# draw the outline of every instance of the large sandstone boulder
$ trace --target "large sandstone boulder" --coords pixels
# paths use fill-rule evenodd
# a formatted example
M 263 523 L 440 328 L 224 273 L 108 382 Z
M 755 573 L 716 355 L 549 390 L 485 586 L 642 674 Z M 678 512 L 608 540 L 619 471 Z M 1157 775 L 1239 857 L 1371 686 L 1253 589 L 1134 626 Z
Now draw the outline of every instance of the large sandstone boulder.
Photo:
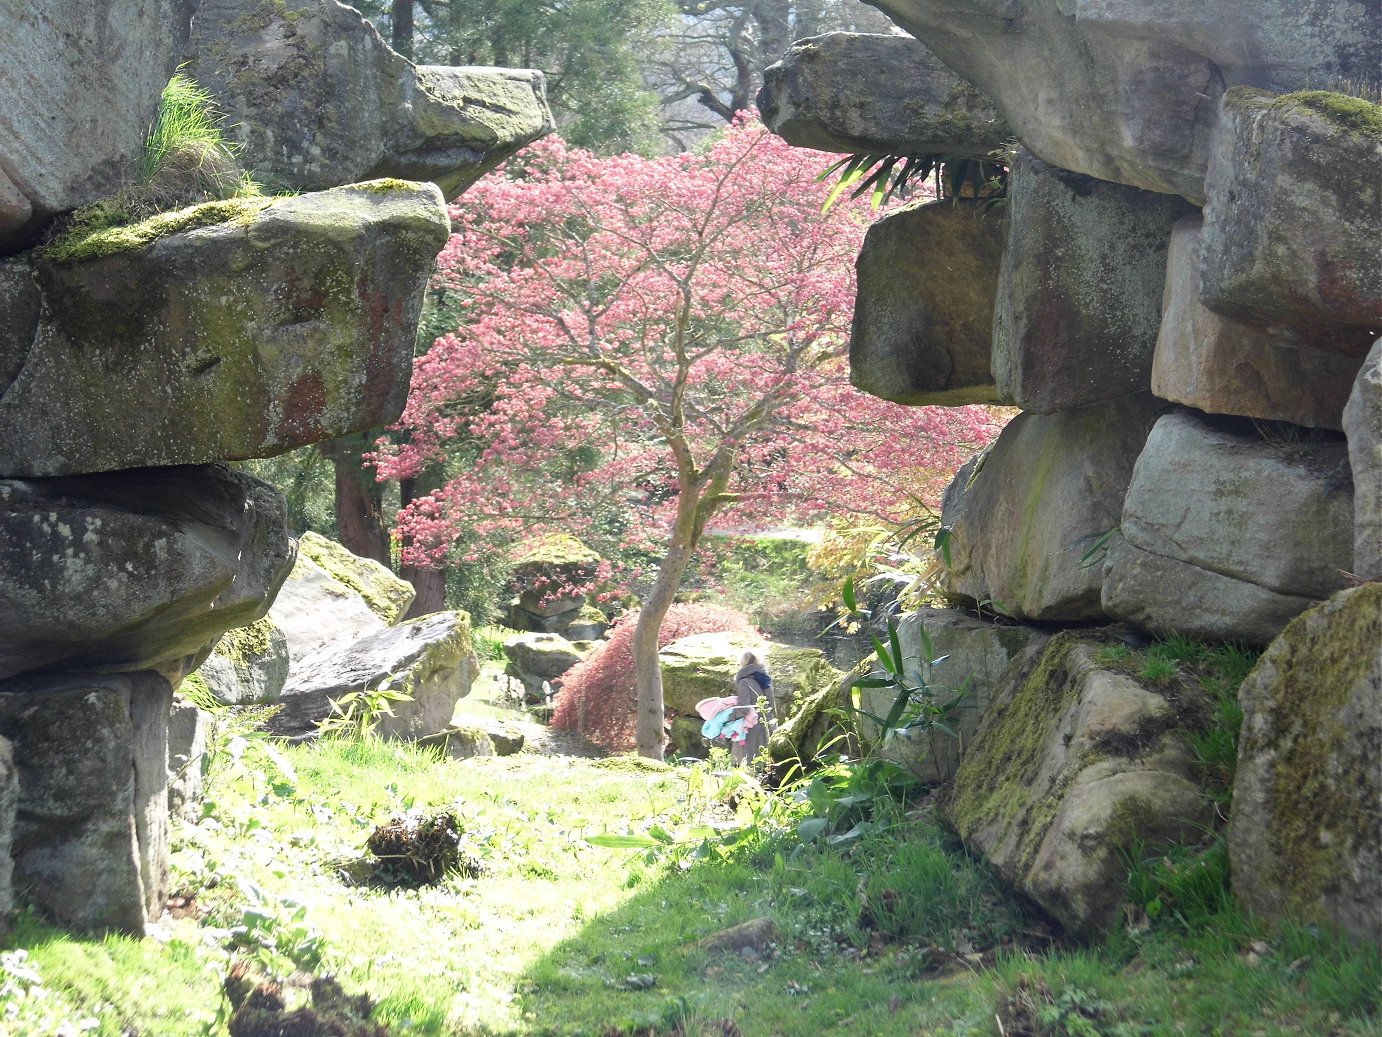
M 1382 106 L 1343 95 L 1314 90 L 1280 97 L 1243 87 L 1225 95 L 1208 171 L 1200 295 L 1209 307 L 1228 314 L 1260 314 L 1314 325 L 1324 321 L 1356 326 L 1360 353 L 1382 327 L 1382 149 Z M 1382 22 L 1374 9 L 1371 19 L 1375 32 Z M 1373 63 L 1372 77 L 1382 62 Z
M 930 784 L 940 784 L 952 778 L 995 694 L 1003 688 L 1003 680 L 1016 659 L 1027 652 L 1040 650 L 1051 635 L 1030 626 L 995 623 L 962 611 L 950 609 L 922 609 L 902 616 L 896 627 L 906 678 L 912 687 L 927 686 L 931 693 L 931 704 L 948 708 L 945 720 L 953 734 L 926 725 L 893 734 L 877 751 L 907 768 L 913 775 Z M 893 689 L 858 689 L 858 704 L 871 715 L 886 718 L 898 695 Z M 866 743 L 880 742 L 880 727 L 866 715 L 858 716 L 857 731 Z M 934 654 L 928 658 L 920 633 L 925 628 Z M 875 665 L 870 670 L 878 676 L 885 676 Z
M 942 523 L 951 529 L 947 590 L 1014 618 L 1034 620 L 1084 620 L 1102 618 L 1100 567 L 1084 556 L 1095 540 L 1118 525 L 1133 467 L 1162 404 L 1147 395 L 1050 415 L 1021 414 L 1006 426 L 992 447 L 960 469 L 942 501 Z
M 229 705 L 242 705 L 277 702 L 287 680 L 290 666 L 289 645 L 285 635 L 269 616 L 264 616 L 252 623 L 229 631 L 223 636 L 197 670 L 203 685 L 218 702 Z
M 170 814 L 194 821 L 201 815 L 201 800 L 210 763 L 208 749 L 213 721 L 211 715 L 186 698 L 176 697 L 172 700 L 168 721 L 168 807 Z
M 314 562 L 299 555 L 273 602 L 267 615 L 287 640 L 290 665 L 315 655 L 331 645 L 343 645 L 361 637 L 381 631 L 388 625 L 368 605 L 360 594 L 336 579 Z
M 1178 685 L 1172 698 L 1098 662 L 1102 639 L 1067 631 L 1055 636 L 1030 665 L 1018 667 L 992 702 L 981 727 L 960 765 L 942 812 L 969 848 L 984 858 L 1002 878 L 1080 938 L 1099 938 L 1119 922 L 1126 893 L 1127 856 L 1135 845 L 1145 848 L 1196 839 L 1210 820 L 1208 805 L 1197 784 L 1196 763 L 1183 735 L 1190 715 L 1204 712 L 1193 684 Z
M 260 617 L 293 563 L 282 495 L 271 486 L 245 474 L 214 466 L 169 468 L 42 480 L 0 480 L 0 678 L 42 667 L 97 668 L 109 671 L 163 670 L 176 680 L 229 629 Z
M 156 919 L 165 905 L 168 889 L 168 764 L 167 731 L 172 689 L 158 674 L 144 672 L 124 675 L 66 674 L 24 677 L 0 683 L 0 735 L 12 742 L 19 775 L 19 798 L 13 850 L 15 881 L 28 899 L 62 925 L 91 930 L 113 929 L 142 936 L 146 920 Z
M 1344 573 L 1352 563 L 1353 496 L 1344 443 L 1333 440 L 1292 439 L 1284 432 L 1266 440 L 1249 428 L 1238 432 L 1181 410 L 1159 419 L 1134 470 L 1121 518 L 1121 538 L 1113 543 L 1104 569 L 1103 604 L 1108 613 L 1156 632 L 1177 632 L 1200 638 L 1266 644 L 1297 614 L 1345 585 Z
M 1007 222 L 1000 210 L 986 209 L 983 203 L 945 201 L 905 208 L 885 216 L 870 227 L 856 264 L 858 288 L 850 342 L 851 382 L 864 392 L 899 403 L 953 405 L 997 402 L 990 362 L 994 304 Z
M 505 641 L 503 648 L 508 661 L 505 668 L 506 675 L 516 678 L 522 684 L 524 701 L 529 704 L 546 704 L 560 687 L 559 678 L 589 654 L 590 641 L 573 642 L 558 634 L 551 633 L 529 632 Z
M 299 739 L 316 735 L 318 723 L 333 715 L 333 703 L 349 694 L 387 689 L 407 696 L 406 700 L 387 703 L 393 714 L 380 713 L 376 733 L 386 739 L 415 740 L 448 728 L 458 700 L 468 694 L 480 667 L 473 649 L 469 616 L 463 612 L 440 612 L 377 631 L 344 644 L 329 645 L 315 655 L 295 662 L 280 702 L 281 710 L 269 720 L 269 729 L 277 735 Z
M 1011 134 L 989 99 L 959 77 L 916 40 L 906 36 L 836 32 L 795 42 L 780 61 L 768 68 L 756 103 L 766 126 L 793 145 L 830 152 L 983 158 L 1003 146 Z
M 396 418 L 406 398 L 422 292 L 450 226 L 434 186 L 385 180 L 292 198 L 214 202 L 84 238 L 60 239 L 29 262 L 44 304 L 31 325 L 0 337 L 0 348 L 19 352 L 0 360 L 0 371 L 13 370 L 16 376 L 0 388 L 0 473 L 41 476 L 267 456 Z
M 1374 947 L 1382 942 L 1382 898 L 1378 898 L 1382 861 L 1382 607 L 1382 584 L 1371 583 L 1339 594 L 1295 619 L 1269 647 L 1238 692 L 1244 715 L 1233 794 L 1229 847 L 1235 896 L 1254 911 L 1272 918 L 1329 922 Z
M 1190 0 L 1152 5 L 1133 0 L 876 0 L 874 4 L 923 42 L 941 60 L 992 98 L 1016 136 L 1043 160 L 1059 167 L 1152 191 L 1179 194 L 1199 204 L 1219 98 L 1227 85 L 1249 84 L 1274 90 L 1296 90 L 1337 78 L 1367 81 L 1382 67 L 1382 22 L 1358 3 L 1244 4 L 1229 0 Z
M 1001 400 L 1036 413 L 1053 413 L 1147 392 L 1153 352 L 1156 342 L 1171 225 L 1190 208 L 1180 199 L 1097 180 L 1047 165 L 1024 150 L 1013 163 L 1009 192 L 1007 234 L 993 317 L 992 368 Z
M 379 562 L 358 556 L 340 544 L 308 529 L 298 541 L 299 556 L 312 562 L 334 580 L 359 595 L 369 609 L 386 625 L 394 625 L 404 617 L 415 597 L 415 588 Z
M 528 676 L 547 681 L 555 680 L 583 659 L 589 653 L 560 635 L 540 633 L 525 633 L 507 640 L 503 646 L 505 654 L 515 674 Z
M 1287 422 L 1317 428 L 1342 429 L 1342 413 L 1360 363 L 1351 329 L 1321 324 L 1306 328 L 1236 319 L 1211 310 L 1200 301 L 1201 217 L 1191 216 L 1177 223 L 1172 233 L 1162 305 L 1162 317 L 1151 369 L 1151 389 L 1156 396 L 1208 412 Z
M 489 68 L 418 67 L 392 51 L 359 12 L 334 0 L 202 0 L 193 23 L 189 71 L 228 116 L 228 133 L 244 147 L 240 161 L 270 183 L 306 192 L 379 176 L 436 182 L 448 201 L 515 151 L 554 128 L 545 100 L 545 78 L 539 71 Z
M 1382 492 L 1376 492 L 1382 484 L 1382 338 L 1373 345 L 1359 373 L 1345 409 L 1343 424 L 1348 444 L 1349 461 L 1355 486 L 1353 575 L 1362 580 L 1382 580 Z
M 147 127 L 157 110 L 161 91 L 178 63 L 196 0 L 36 0 L 5 5 L 0 21 L 0 169 L 0 256 L 29 242 L 53 215 L 114 193 L 130 175 L 141 152 Z

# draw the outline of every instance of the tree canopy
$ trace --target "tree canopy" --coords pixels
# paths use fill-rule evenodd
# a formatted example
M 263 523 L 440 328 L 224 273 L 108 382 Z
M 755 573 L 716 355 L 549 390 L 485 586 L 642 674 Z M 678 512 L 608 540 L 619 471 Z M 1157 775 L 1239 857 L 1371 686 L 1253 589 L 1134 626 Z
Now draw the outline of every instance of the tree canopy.
M 718 520 L 752 524 L 847 513 L 896 518 L 935 494 L 940 480 L 991 433 L 984 410 L 906 408 L 859 393 L 849 386 L 846 353 L 853 298 L 853 262 L 865 227 L 860 211 L 842 206 L 822 215 L 825 186 L 816 182 L 818 160 L 785 144 L 755 123 L 742 120 L 705 151 L 648 159 L 631 154 L 605 159 L 550 138 L 476 186 L 452 209 L 454 235 L 440 258 L 439 284 L 455 299 L 460 326 L 418 360 L 399 445 L 383 448 L 378 466 L 385 477 L 415 478 L 430 465 L 449 463 L 450 479 L 403 510 L 398 529 L 405 561 L 439 564 L 458 551 L 476 554 L 523 533 L 571 531 L 611 554 L 647 558 L 657 573 L 645 590 L 634 649 L 639 664 L 640 752 L 661 752 L 662 704 L 656 657 L 657 626 L 672 601 L 708 523 Z

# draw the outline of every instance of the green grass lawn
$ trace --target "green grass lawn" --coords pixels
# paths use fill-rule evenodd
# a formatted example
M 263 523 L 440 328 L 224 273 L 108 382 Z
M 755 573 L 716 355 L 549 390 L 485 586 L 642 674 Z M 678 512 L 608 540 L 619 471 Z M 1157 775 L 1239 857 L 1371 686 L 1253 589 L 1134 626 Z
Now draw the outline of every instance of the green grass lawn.
M 806 807 L 726 785 L 707 769 L 668 769 L 625 758 L 594 760 L 535 755 L 455 761 L 399 746 L 336 741 L 276 750 L 252 738 L 219 742 L 205 818 L 175 827 L 174 884 L 187 902 L 148 939 L 68 937 L 24 912 L 0 961 L 0 1033 L 177 1036 L 227 1033 L 222 983 L 234 957 L 286 980 L 287 999 L 298 998 L 307 973 L 334 975 L 347 992 L 369 994 L 375 1019 L 394 1035 L 538 1034 L 773 1035 L 1160 1035 L 1359 1035 L 1377 1033 L 1379 957 L 1304 928 L 1272 933 L 1226 909 L 1191 930 L 1168 919 L 1099 948 L 1067 948 L 1016 906 L 932 823 L 925 804 L 841 847 L 800 843 L 792 825 Z M 461 850 L 484 866 L 477 878 L 454 875 L 435 887 L 387 890 L 363 882 L 364 843 L 376 825 L 409 811 L 452 811 L 462 822 Z M 741 951 L 705 946 L 705 938 L 754 919 L 770 919 L 777 937 Z M 759 822 L 733 844 L 698 839 L 698 824 L 733 824 Z M 586 840 L 610 833 L 658 843 L 653 849 L 610 849 Z

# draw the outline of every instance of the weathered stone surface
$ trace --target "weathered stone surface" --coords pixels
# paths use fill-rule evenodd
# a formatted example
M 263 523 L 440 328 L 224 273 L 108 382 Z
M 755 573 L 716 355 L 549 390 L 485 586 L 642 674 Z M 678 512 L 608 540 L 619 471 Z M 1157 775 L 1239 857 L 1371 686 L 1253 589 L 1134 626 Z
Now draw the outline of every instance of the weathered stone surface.
M 392 180 L 272 201 L 213 203 L 139 225 L 145 229 L 215 216 L 220 222 L 167 233 L 144 245 L 86 258 L 32 260 L 45 303 L 36 328 L 12 335 L 31 344 L 14 379 L 0 388 L 0 474 L 42 476 L 267 456 L 356 429 L 387 424 L 398 415 L 406 397 L 420 300 L 436 254 L 448 237 L 449 223 L 436 187 Z
M 114 929 L 142 935 L 145 921 L 161 911 L 167 895 L 167 721 L 171 692 L 166 680 L 149 672 L 126 675 L 65 674 L 16 678 L 0 685 L 0 734 L 13 744 L 20 794 L 13 850 L 15 880 L 29 900 L 61 923 L 83 929 Z
M 793 145 L 830 152 L 949 156 L 982 158 L 1002 146 L 1012 135 L 989 99 L 959 77 L 915 39 L 896 35 L 835 32 L 795 42 L 781 60 L 767 69 L 757 102 L 762 119 L 770 129 Z
M 795 701 L 837 681 L 840 674 L 825 662 L 823 653 L 816 649 L 764 643 L 759 639 L 741 634 L 709 633 L 688 636 L 664 646 L 659 652 L 664 688 L 664 700 L 667 712 L 696 717 L 695 703 L 703 698 L 733 694 L 734 678 L 740 668 L 740 657 L 746 649 L 764 652 L 767 669 L 773 680 L 773 691 L 779 719 L 789 714 Z
M 394 625 L 405 615 L 415 596 L 414 587 L 378 562 L 356 555 L 340 544 L 310 530 L 303 533 L 298 542 L 299 554 L 317 565 L 336 581 L 357 593 L 371 610 L 387 625 Z
M 944 496 L 941 521 L 952 529 L 947 589 L 1015 618 L 1038 620 L 1080 620 L 1101 618 L 1099 566 L 1080 563 L 1093 538 L 1117 527 L 1132 469 L 1162 404 L 1147 395 L 1050 415 L 1021 414 L 1006 427 L 989 450 L 962 467 Z
M 1100 938 L 1119 920 L 1126 893 L 1126 854 L 1136 841 L 1145 848 L 1195 838 L 1209 820 L 1207 805 L 1195 781 L 1195 761 L 1182 736 L 1188 702 L 1173 702 L 1125 674 L 1099 666 L 1099 638 L 1067 631 L 1057 635 L 1031 665 L 1017 667 L 994 700 L 959 768 L 944 813 L 969 848 L 983 856 L 999 875 L 1079 937 Z
M 77 4 L 61 0 L 6 4 L 0 18 L 0 151 L 0 254 L 14 250 L 33 237 L 51 216 L 113 193 L 131 174 L 163 88 L 180 58 L 196 3 L 191 0 L 90 0 Z
M 1161 321 L 1150 376 L 1154 395 L 1208 412 L 1282 421 L 1317 428 L 1342 429 L 1342 412 L 1361 360 L 1353 354 L 1355 336 L 1324 324 L 1309 329 L 1239 320 L 1208 309 L 1199 299 L 1201 220 L 1197 215 L 1178 222 L 1172 232 Z
M 595 605 L 586 604 L 577 609 L 566 612 L 551 618 L 545 625 L 552 631 L 574 643 L 595 641 L 604 638 L 612 625 L 607 614 Z
M 267 614 L 288 641 L 290 672 L 295 664 L 317 654 L 330 645 L 343 646 L 358 638 L 385 630 L 386 624 L 368 606 L 358 593 L 336 580 L 315 563 L 299 554 Z
M 486 731 L 477 727 L 453 725 L 442 731 L 431 734 L 417 740 L 420 746 L 435 748 L 454 759 L 468 759 L 478 757 L 489 757 L 499 755 L 493 742 Z
M 1382 489 L 1382 407 L 1382 338 L 1373 345 L 1359 373 L 1345 409 L 1343 424 L 1348 444 L 1349 461 L 1355 486 L 1353 575 L 1364 580 L 1382 580 Z
M 946 201 L 908 207 L 885 216 L 870 227 L 856 264 L 858 284 L 850 347 L 851 382 L 862 391 L 898 403 L 952 405 L 997 402 L 990 362 L 993 333 L 993 313 L 1007 221 L 999 210 L 985 210 L 982 203 Z
M 19 797 L 18 772 L 15 764 L 12 743 L 0 736 L 0 935 L 8 935 L 10 918 L 14 910 L 13 869 L 12 847 L 15 830 Z
M 556 679 L 584 658 L 586 654 L 565 638 L 555 634 L 527 633 L 507 640 L 504 644 L 504 651 L 515 675 L 528 676 L 547 681 Z
M 1207 175 L 1201 294 L 1209 307 L 1231 315 L 1260 314 L 1307 323 L 1335 322 L 1357 326 L 1360 353 L 1382 327 L 1382 130 L 1382 106 L 1317 90 L 1279 97 L 1245 87 L 1225 94 Z M 1382 22 L 1372 11 L 1374 27 Z
M 542 610 L 547 614 L 531 611 L 520 604 L 521 599 L 512 599 L 505 620 L 505 624 L 515 629 L 558 636 L 573 642 L 597 640 L 605 636 L 611 625 L 605 613 L 597 607 L 583 602 L 584 598 L 569 598 L 560 603 L 569 607 L 573 601 L 579 604 L 554 612 L 549 609 Z
M 510 756 L 523 750 L 525 739 L 523 734 L 498 721 L 483 721 L 467 718 L 466 722 L 453 724 L 444 730 L 417 740 L 420 746 L 435 747 L 455 759 L 466 759 L 478 756 Z
M 924 782 L 939 784 L 952 779 L 964 751 L 969 747 L 993 696 L 1001 689 L 1005 674 L 1022 653 L 1043 648 L 1050 634 L 1027 626 L 995 623 L 955 609 L 924 609 L 904 615 L 897 624 L 897 634 L 904 661 L 904 671 L 913 688 L 925 685 L 931 689 L 931 703 L 943 707 L 955 702 L 945 721 L 959 737 L 923 727 L 899 732 L 877 751 L 895 760 Z M 860 705 L 875 716 L 886 717 L 898 694 L 891 689 L 859 689 Z M 858 717 L 859 734 L 867 741 L 877 742 L 880 728 L 865 716 Z M 923 626 L 929 637 L 938 663 L 931 666 L 920 638 Z
M 1382 939 L 1382 899 L 1378 896 L 1382 862 L 1382 583 L 1370 583 L 1341 593 L 1294 620 L 1271 645 L 1238 691 L 1244 714 L 1233 796 L 1229 843 L 1234 893 L 1250 909 L 1268 917 L 1330 922 L 1375 947 Z
M 187 820 L 196 820 L 200 815 L 200 803 L 210 760 L 207 751 L 212 719 L 210 715 L 186 699 L 175 697 L 171 706 L 168 723 L 168 811 Z
M 518 149 L 554 128 L 545 100 L 545 77 L 539 71 L 489 68 L 417 67 L 391 50 L 359 12 L 334 0 L 281 0 L 272 4 L 249 0 L 202 0 L 192 26 L 190 71 L 229 116 L 229 131 L 244 147 L 242 161 L 259 175 L 297 190 L 311 191 L 382 176 L 433 181 L 449 200 Z
M 1156 343 L 1171 226 L 1190 209 L 1181 199 L 1093 179 L 1053 167 L 1021 150 L 1012 167 L 1006 240 L 993 317 L 993 374 L 1001 400 L 1039 414 L 1067 410 L 1148 391 L 1153 351 Z
M 394 715 L 380 715 L 376 732 L 385 739 L 414 740 L 449 727 L 458 700 L 468 694 L 480 667 L 472 645 L 470 620 L 465 612 L 441 612 L 377 631 L 346 643 L 335 643 L 294 664 L 280 704 L 282 708 L 269 722 L 269 729 L 278 735 L 299 738 L 315 735 L 318 723 L 332 714 L 332 702 L 349 693 L 386 689 L 409 695 L 408 700 L 389 703 Z
M 553 596 L 540 590 L 528 589 L 519 594 L 518 607 L 541 620 L 546 620 L 579 608 L 585 603 L 584 595 Z
M 98 668 L 106 671 L 177 668 L 206 652 L 227 629 L 260 617 L 293 563 L 282 494 L 249 475 L 214 466 L 160 469 L 42 480 L 0 480 L 0 678 L 60 663 L 66 668 Z
M 1250 428 L 1233 432 L 1182 410 L 1159 419 L 1134 470 L 1121 518 L 1121 540 L 1110 549 L 1104 573 L 1103 603 L 1107 613 L 1157 632 L 1178 632 L 1196 637 L 1266 644 L 1300 611 L 1346 585 L 1343 573 L 1351 563 L 1353 496 L 1343 442 L 1264 440 Z
M 248 625 L 227 632 L 197 670 L 203 683 L 216 700 L 226 705 L 240 705 L 276 702 L 281 694 L 290 669 L 289 645 L 286 637 L 268 615 Z
M 1247 5 L 1228 0 L 1185 0 L 1152 5 L 1133 0 L 878 0 L 876 5 L 924 43 L 940 59 L 991 97 L 1015 133 L 1035 154 L 1054 165 L 1107 180 L 1203 202 L 1203 180 L 1218 99 L 1227 85 L 1250 84 L 1274 90 L 1299 89 L 1335 78 L 1371 79 L 1382 64 L 1382 22 L 1353 2 Z

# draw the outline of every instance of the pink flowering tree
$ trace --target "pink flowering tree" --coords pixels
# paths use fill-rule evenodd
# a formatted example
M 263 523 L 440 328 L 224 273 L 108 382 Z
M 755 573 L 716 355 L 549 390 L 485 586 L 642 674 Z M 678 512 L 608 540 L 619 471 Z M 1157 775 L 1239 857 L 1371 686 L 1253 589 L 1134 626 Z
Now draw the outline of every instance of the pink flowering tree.
M 405 563 L 441 565 L 463 542 L 472 550 L 524 534 L 560 529 L 594 541 L 611 537 L 655 560 L 633 634 L 639 753 L 661 756 L 664 716 L 657 633 L 711 521 L 749 524 L 854 512 L 896 519 L 993 434 L 983 409 L 902 408 L 856 392 L 849 385 L 846 355 L 854 292 L 853 268 L 868 216 L 843 204 L 821 214 L 827 184 L 816 183 L 821 156 L 791 148 L 753 121 L 741 120 L 706 151 L 652 159 L 629 155 L 603 159 L 548 138 L 475 187 L 452 210 L 454 235 L 440 258 L 439 284 L 459 305 L 459 326 L 418 359 L 398 445 L 380 449 L 380 477 L 407 479 L 448 460 L 453 477 L 403 510 L 397 527 Z

